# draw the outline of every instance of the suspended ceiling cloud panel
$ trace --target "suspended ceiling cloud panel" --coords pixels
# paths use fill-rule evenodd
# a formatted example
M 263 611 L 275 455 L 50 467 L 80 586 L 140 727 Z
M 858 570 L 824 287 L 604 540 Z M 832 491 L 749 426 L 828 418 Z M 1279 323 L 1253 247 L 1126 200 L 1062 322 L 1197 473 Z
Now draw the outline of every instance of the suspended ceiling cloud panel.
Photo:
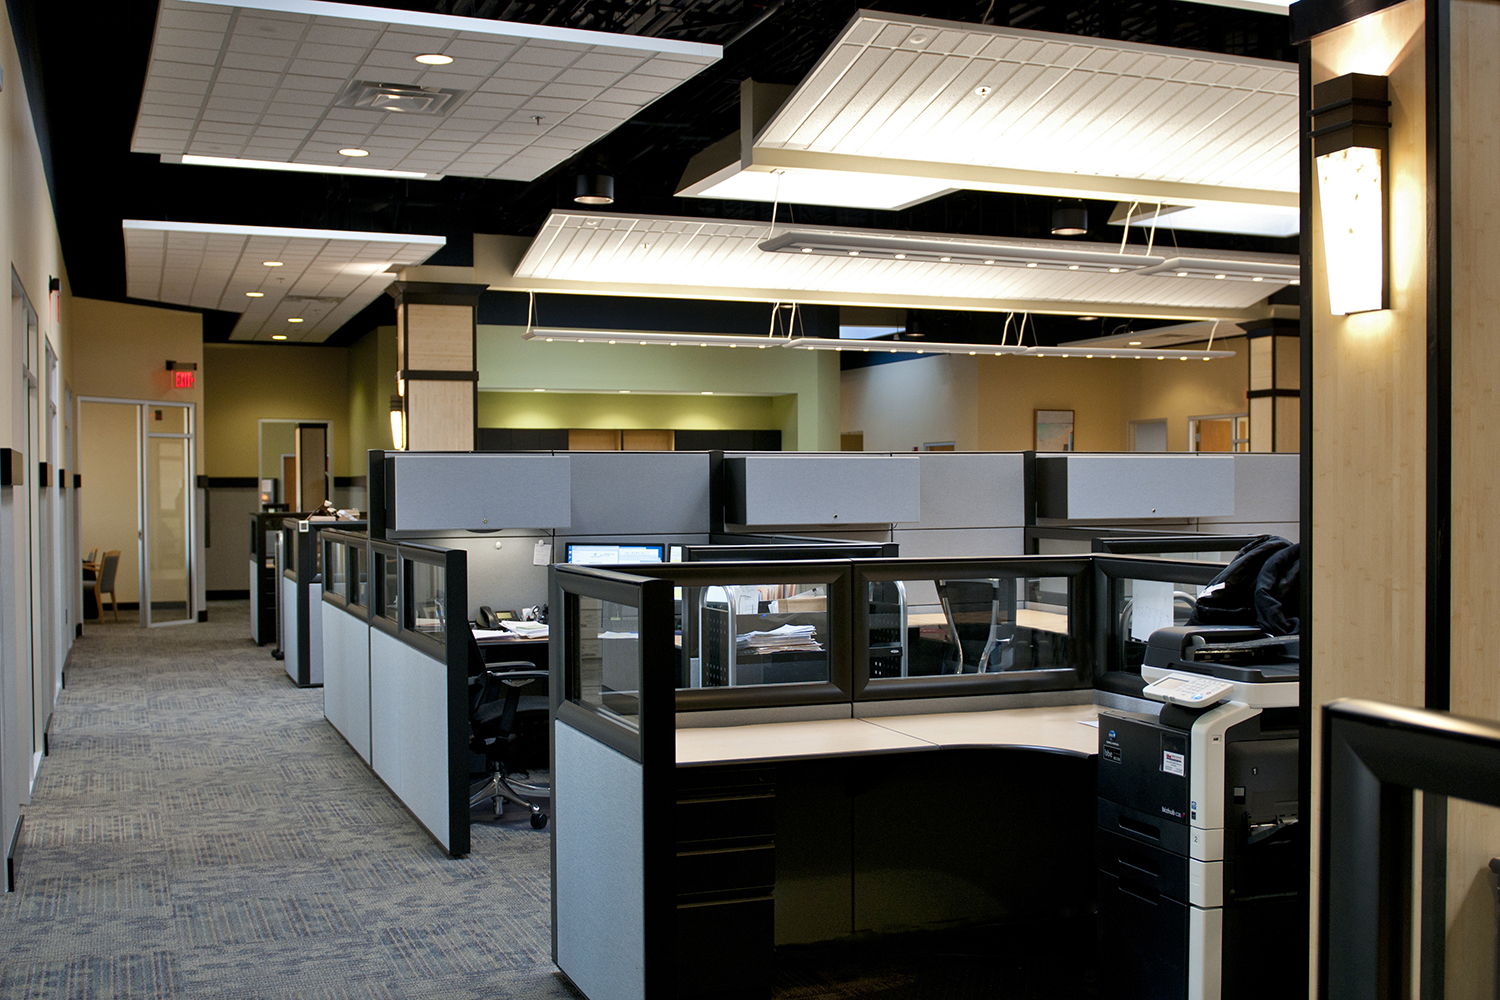
M 132 151 L 173 157 L 191 155 L 518 180 L 530 180 L 563 162 L 720 57 L 720 46 L 307 0 L 162 0 Z M 359 83 L 395 84 L 452 92 L 438 115 L 343 106 Z M 415 55 L 450 55 L 450 65 L 420 65 Z M 339 156 L 339 148 L 364 148 L 368 157 Z
M 1285 193 L 1297 191 L 1297 65 L 1083 37 L 861 12 L 755 139 L 755 149 L 1114 178 L 1171 185 L 1195 185 Z
M 125 220 L 123 224 L 128 297 L 242 314 L 229 339 L 237 341 L 268 341 L 282 334 L 289 341 L 320 343 L 381 295 L 395 278 L 388 268 L 421 264 L 446 243 L 444 237 Z M 267 261 L 279 261 L 281 266 L 266 266 Z
M 1015 266 L 1001 266 L 767 252 L 758 247 L 773 234 L 767 225 L 666 217 L 608 215 L 557 210 L 551 214 L 514 271 L 515 279 L 578 283 L 580 291 L 592 286 L 627 293 L 633 286 L 658 292 L 665 280 L 682 289 L 703 289 L 705 296 L 755 299 L 779 292 L 792 301 L 802 292 L 831 293 L 848 302 L 883 303 L 903 299 L 910 303 L 929 303 L 936 299 L 995 302 L 998 309 L 1008 302 L 1051 302 L 1064 312 L 1080 303 L 1141 307 L 1171 315 L 1187 310 L 1247 311 L 1287 282 L 1259 282 Z M 1051 240 L 999 240 L 875 230 L 796 226 L 796 232 L 908 240 L 930 238 L 951 247 L 958 240 L 982 248 L 1026 248 L 1114 254 L 1120 245 Z M 1157 247 L 1157 257 L 1183 255 L 1227 261 L 1296 265 L 1292 255 L 1237 253 Z M 1139 242 L 1126 248 L 1126 253 L 1145 253 Z

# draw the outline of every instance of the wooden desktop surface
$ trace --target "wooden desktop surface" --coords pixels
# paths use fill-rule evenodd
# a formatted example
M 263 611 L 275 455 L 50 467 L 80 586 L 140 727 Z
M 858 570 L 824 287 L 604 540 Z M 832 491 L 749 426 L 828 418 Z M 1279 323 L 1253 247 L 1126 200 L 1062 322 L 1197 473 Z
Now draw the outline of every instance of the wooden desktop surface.
M 1004 746 L 1037 748 L 1089 756 L 1097 751 L 1097 728 L 1086 723 L 1097 721 L 1098 706 L 1084 705 L 832 720 L 769 723 L 740 726 L 678 729 L 676 733 L 676 760 L 679 765 L 763 761 L 819 756 L 830 757 L 968 746 Z
M 1068 615 L 1025 608 L 1016 610 L 1016 624 L 1021 627 L 1063 634 L 1068 633 Z M 924 627 L 943 626 L 946 622 L 945 616 L 940 613 L 917 613 L 909 614 L 907 620 L 909 627 Z

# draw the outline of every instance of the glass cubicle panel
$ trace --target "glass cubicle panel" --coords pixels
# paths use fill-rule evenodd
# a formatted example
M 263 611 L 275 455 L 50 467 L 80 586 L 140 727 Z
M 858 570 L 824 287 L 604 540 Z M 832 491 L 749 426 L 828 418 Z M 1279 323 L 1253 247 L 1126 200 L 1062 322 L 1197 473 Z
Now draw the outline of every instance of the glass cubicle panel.
M 576 655 L 577 687 L 574 701 L 632 729 L 638 725 L 641 662 L 639 609 L 632 605 L 580 594 L 576 611 L 577 633 Z
M 350 603 L 362 607 L 369 607 L 368 552 L 358 544 L 347 545 L 349 586 L 347 592 Z
M 348 546 L 338 539 L 323 537 L 322 542 L 325 575 L 323 584 L 325 592 L 347 597 L 348 589 Z
M 1204 589 L 1225 566 L 1225 562 L 1131 556 L 1127 557 L 1100 556 L 1096 561 L 1099 574 L 1101 653 L 1104 672 L 1138 676 L 1151 634 L 1158 629 L 1189 624 Z
M 375 581 L 377 589 L 374 606 L 378 616 L 387 620 L 393 624 L 399 624 L 399 560 L 397 554 L 375 550 L 373 554 L 375 563 Z
M 905 578 L 872 580 L 867 583 L 868 676 L 873 679 L 997 673 L 1071 669 L 1074 662 L 1070 633 L 1074 578 L 1011 575 L 913 576 Z
M 429 563 L 402 560 L 406 566 L 410 600 L 406 603 L 410 618 L 404 625 L 409 630 L 441 637 L 446 627 L 446 599 L 445 572 L 442 566 Z
M 828 584 L 819 582 L 748 582 L 682 588 L 685 624 L 678 678 L 678 688 L 710 688 L 829 682 L 831 678 Z
M 299 570 L 296 521 L 283 521 L 282 532 L 282 570 L 297 575 Z

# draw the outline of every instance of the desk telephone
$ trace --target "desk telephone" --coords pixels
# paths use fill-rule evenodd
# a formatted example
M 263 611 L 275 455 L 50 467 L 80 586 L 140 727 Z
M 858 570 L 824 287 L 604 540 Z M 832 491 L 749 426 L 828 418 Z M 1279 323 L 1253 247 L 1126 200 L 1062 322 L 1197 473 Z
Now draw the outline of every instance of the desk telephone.
M 498 629 L 501 621 L 515 620 L 515 613 L 503 610 L 498 613 L 488 606 L 481 605 L 476 612 L 476 626 L 485 629 Z

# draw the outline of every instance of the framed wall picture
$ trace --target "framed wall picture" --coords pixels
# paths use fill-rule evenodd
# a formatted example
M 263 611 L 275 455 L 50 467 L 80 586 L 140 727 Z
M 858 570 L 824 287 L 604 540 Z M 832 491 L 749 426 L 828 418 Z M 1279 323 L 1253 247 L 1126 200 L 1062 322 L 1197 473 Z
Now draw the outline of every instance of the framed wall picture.
M 1035 450 L 1039 452 L 1061 452 L 1074 450 L 1074 410 L 1052 410 L 1036 409 L 1035 414 Z

